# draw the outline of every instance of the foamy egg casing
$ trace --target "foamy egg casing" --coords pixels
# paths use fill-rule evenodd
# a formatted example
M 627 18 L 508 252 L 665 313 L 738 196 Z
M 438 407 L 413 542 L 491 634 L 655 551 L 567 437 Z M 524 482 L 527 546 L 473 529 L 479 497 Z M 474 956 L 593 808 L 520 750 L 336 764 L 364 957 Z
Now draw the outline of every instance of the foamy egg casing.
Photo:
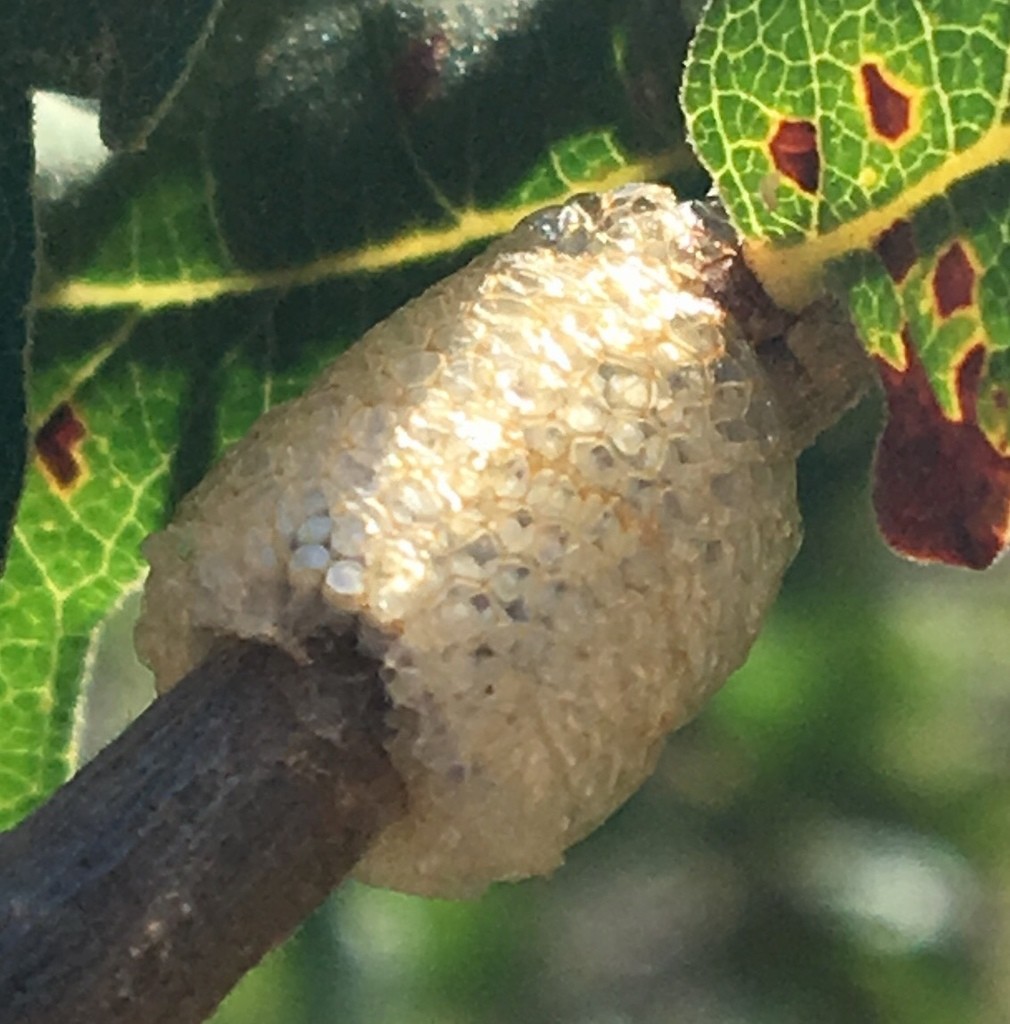
M 357 870 L 366 882 L 429 895 L 471 894 L 489 882 L 549 872 L 561 862 L 564 849 L 598 825 L 649 776 L 662 743 L 744 660 L 799 541 L 793 446 L 784 434 L 767 382 L 750 347 L 705 287 L 705 267 L 727 255 L 693 208 L 658 186 L 630 186 L 601 196 L 583 196 L 531 218 L 469 265 L 374 327 L 303 396 L 264 415 L 183 503 L 173 524 L 145 544 L 151 570 L 137 637 L 163 691 L 198 664 L 220 636 L 260 638 L 300 654 L 308 637 L 321 631 L 353 632 L 379 659 L 392 707 L 390 753 L 408 785 L 409 814 L 382 833 Z

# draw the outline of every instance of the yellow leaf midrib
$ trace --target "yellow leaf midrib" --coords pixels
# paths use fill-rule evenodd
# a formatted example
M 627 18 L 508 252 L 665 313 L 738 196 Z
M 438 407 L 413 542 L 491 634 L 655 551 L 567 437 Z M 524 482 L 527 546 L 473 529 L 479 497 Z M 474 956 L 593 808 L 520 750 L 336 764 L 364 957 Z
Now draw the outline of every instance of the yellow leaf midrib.
M 993 165 L 1010 160 L 1010 125 L 1001 124 L 993 127 L 971 146 L 947 159 L 890 202 L 822 234 L 812 234 L 790 245 L 777 245 L 763 239 L 744 240 L 744 251 L 747 261 L 771 297 L 783 308 L 798 312 L 822 294 L 824 268 L 830 262 L 851 251 L 870 248 L 876 238 L 899 219 L 906 219 L 929 200 L 944 193 L 957 182 Z
M 76 310 L 81 311 L 126 308 L 147 311 L 208 303 L 224 297 L 305 287 L 356 274 L 375 274 L 392 268 L 444 256 L 510 231 L 519 221 L 545 207 L 545 202 L 535 202 L 516 207 L 488 209 L 465 209 L 458 211 L 452 225 L 412 231 L 385 242 L 372 244 L 348 252 L 329 254 L 299 266 L 236 273 L 192 281 L 180 280 L 157 281 L 135 280 L 109 283 L 72 279 L 60 283 L 34 299 L 33 308 L 40 310 Z M 678 169 L 684 158 L 683 151 L 677 150 L 631 163 L 593 181 L 573 183 L 551 201 L 559 203 L 577 192 L 606 190 L 637 181 L 661 179 Z

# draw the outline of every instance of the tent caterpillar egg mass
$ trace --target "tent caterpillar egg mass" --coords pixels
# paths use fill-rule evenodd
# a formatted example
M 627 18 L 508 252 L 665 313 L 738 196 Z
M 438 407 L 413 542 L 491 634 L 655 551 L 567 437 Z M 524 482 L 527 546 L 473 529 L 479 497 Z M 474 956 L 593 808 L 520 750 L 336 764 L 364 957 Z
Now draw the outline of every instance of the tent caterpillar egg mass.
M 184 502 L 174 523 L 146 543 L 151 569 L 137 641 L 164 690 L 200 661 L 217 635 L 257 637 L 294 650 L 319 629 L 354 630 L 382 658 L 394 732 L 389 749 L 408 786 L 411 812 L 382 834 L 357 871 L 365 881 L 431 895 L 471 893 L 493 880 L 547 872 L 560 863 L 564 849 L 596 826 L 648 777 L 667 731 L 681 723 L 743 661 L 798 542 L 793 456 L 754 354 L 706 289 L 700 269 L 721 254 L 694 211 L 661 187 L 640 185 L 574 200 L 529 219 L 476 260 L 370 330 L 302 397 L 265 415 Z

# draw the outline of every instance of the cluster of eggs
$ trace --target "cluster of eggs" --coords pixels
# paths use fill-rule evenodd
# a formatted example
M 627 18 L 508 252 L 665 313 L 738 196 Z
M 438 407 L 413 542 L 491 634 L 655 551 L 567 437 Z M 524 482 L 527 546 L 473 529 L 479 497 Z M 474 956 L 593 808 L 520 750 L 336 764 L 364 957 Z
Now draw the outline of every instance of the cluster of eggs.
M 296 401 L 268 412 L 183 504 L 174 523 L 146 543 L 151 569 L 137 643 L 165 689 L 196 665 L 219 636 L 256 637 L 298 652 L 319 631 L 349 632 L 378 659 L 390 702 L 391 754 L 408 787 L 410 813 L 383 832 L 357 871 L 367 881 L 423 894 L 452 895 L 555 868 L 566 848 L 598 824 L 648 777 L 666 733 L 689 717 L 744 659 L 798 543 L 793 451 L 754 353 L 705 285 L 706 268 L 727 255 L 693 208 L 658 186 L 631 186 L 598 196 L 583 196 L 530 218 L 481 257 L 372 329 Z

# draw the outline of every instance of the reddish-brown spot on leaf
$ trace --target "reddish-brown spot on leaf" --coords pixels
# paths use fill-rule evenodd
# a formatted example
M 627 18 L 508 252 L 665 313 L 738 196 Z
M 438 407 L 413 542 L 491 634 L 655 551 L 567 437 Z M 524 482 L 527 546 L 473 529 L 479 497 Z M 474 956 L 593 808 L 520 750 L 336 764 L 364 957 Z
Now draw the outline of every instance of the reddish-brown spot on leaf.
M 405 113 L 412 113 L 437 96 L 443 64 L 449 52 L 449 41 L 444 34 L 437 32 L 426 38 L 411 41 L 395 62 L 392 69 L 392 84 L 397 103 Z
M 86 428 L 69 404 L 65 402 L 59 405 L 35 434 L 34 441 L 36 452 L 42 464 L 52 479 L 60 489 L 69 490 L 79 479 L 84 471 L 76 450 L 86 434 Z
M 819 180 L 820 160 L 815 126 L 808 121 L 782 120 L 769 144 L 770 153 L 775 167 L 783 177 L 791 181 L 804 192 L 812 193 L 816 191 Z
M 898 284 L 902 283 L 916 261 L 918 256 L 915 241 L 914 230 L 908 220 L 898 219 L 878 237 L 874 245 L 875 250 L 893 281 Z
M 909 132 L 911 122 L 911 97 L 902 92 L 885 79 L 878 65 L 873 63 L 866 63 L 860 69 L 865 99 L 874 131 L 889 142 L 896 142 Z
M 946 318 L 953 314 L 956 310 L 973 305 L 976 276 L 975 270 L 966 252 L 959 242 L 955 242 L 939 257 L 932 279 L 932 286 L 935 303 L 940 316 Z
M 996 452 L 976 423 L 976 396 L 986 356 L 981 344 L 970 350 L 958 371 L 958 392 L 963 415 L 959 423 L 945 418 L 906 334 L 907 371 L 901 372 L 878 359 L 878 367 L 886 391 L 889 418 L 877 449 L 873 498 L 880 528 L 889 545 L 912 558 L 980 569 L 989 565 L 1006 546 L 1010 532 L 1010 459 Z

